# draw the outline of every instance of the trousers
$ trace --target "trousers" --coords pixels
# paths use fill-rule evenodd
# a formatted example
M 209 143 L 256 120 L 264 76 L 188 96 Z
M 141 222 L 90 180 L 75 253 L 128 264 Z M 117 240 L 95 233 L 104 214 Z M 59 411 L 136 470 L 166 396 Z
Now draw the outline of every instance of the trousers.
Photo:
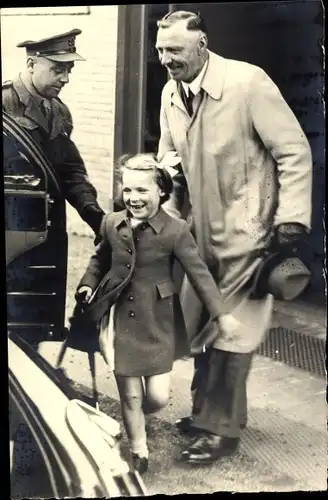
M 247 399 L 246 384 L 252 363 L 253 353 L 235 353 L 211 348 L 196 356 L 194 363 L 194 375 L 191 386 L 193 402 L 192 411 L 193 427 L 216 434 L 222 437 L 239 438 L 241 432 L 241 428 L 247 424 Z

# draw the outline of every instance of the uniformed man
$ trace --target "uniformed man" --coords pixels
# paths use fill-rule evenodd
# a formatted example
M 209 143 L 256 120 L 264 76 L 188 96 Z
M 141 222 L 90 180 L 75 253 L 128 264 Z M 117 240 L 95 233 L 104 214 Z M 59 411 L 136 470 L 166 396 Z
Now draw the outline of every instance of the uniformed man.
M 83 220 L 91 227 L 97 238 L 104 213 L 97 201 L 97 193 L 94 187 L 89 181 L 84 163 L 75 145 L 70 137 L 73 129 L 72 116 L 67 106 L 60 100 L 58 96 L 63 87 L 69 82 L 69 75 L 76 61 L 85 60 L 76 52 L 75 39 L 81 32 L 78 28 L 65 33 L 36 41 L 26 41 L 18 44 L 17 47 L 26 47 L 26 69 L 13 80 L 5 82 L 2 86 L 2 104 L 3 110 L 14 118 L 16 122 L 27 130 L 46 156 L 58 176 L 63 196 L 78 212 Z
M 25 291 L 20 296 L 21 301 L 18 309 L 13 297 L 9 296 L 7 306 L 8 320 L 15 323 L 23 321 L 27 339 L 36 343 L 50 335 L 54 340 L 61 338 L 64 331 L 67 267 L 66 199 L 95 233 L 95 245 L 99 239 L 99 230 L 104 213 L 97 201 L 97 191 L 88 179 L 86 168 L 77 148 L 71 138 L 73 126 L 71 113 L 68 108 L 58 97 L 61 90 L 69 81 L 69 75 L 76 61 L 84 60 L 76 51 L 75 40 L 82 30 L 74 29 L 69 32 L 37 41 L 25 41 L 17 45 L 26 49 L 26 68 L 14 80 L 5 82 L 2 86 L 2 107 L 32 138 L 37 143 L 57 177 L 56 189 L 52 187 L 51 175 L 48 179 L 48 192 L 50 197 L 47 238 L 45 242 L 15 259 L 7 269 L 7 288 L 15 292 Z M 40 292 L 39 313 L 35 314 L 25 290 Z M 45 278 L 43 267 L 55 267 L 54 273 Z M 44 286 L 50 287 L 51 294 L 44 294 Z M 38 319 L 37 326 L 35 322 L 36 314 Z

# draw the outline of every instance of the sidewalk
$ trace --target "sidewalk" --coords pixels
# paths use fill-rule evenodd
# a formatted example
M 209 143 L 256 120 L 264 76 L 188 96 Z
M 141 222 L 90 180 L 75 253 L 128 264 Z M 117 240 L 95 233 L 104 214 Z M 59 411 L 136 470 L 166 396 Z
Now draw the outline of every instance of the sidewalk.
M 293 368 L 267 358 L 256 355 L 248 384 L 249 404 L 249 424 L 243 435 L 240 451 L 236 456 L 216 463 L 209 467 L 193 467 L 180 464 L 178 460 L 180 450 L 188 444 L 188 440 L 179 436 L 173 425 L 176 418 L 189 414 L 190 408 L 189 386 L 192 375 L 192 360 L 182 360 L 175 363 L 172 380 L 172 390 L 169 406 L 150 419 L 151 434 L 149 440 L 151 454 L 150 469 L 144 479 L 150 494 L 210 493 L 216 491 L 235 491 L 239 492 L 260 491 L 311 491 L 327 490 L 327 441 L 326 384 L 325 379 L 313 376 L 304 371 Z M 109 373 L 101 357 L 97 355 L 96 366 L 98 389 L 101 394 L 101 409 L 119 420 L 119 407 L 117 390 L 113 378 Z M 91 396 L 91 378 L 86 354 L 68 350 L 63 365 L 67 375 L 76 383 L 76 387 L 86 395 Z M 40 353 L 54 365 L 60 344 L 51 342 L 41 344 Z
M 310 304 L 303 301 L 285 302 L 276 300 L 274 304 L 274 310 L 272 327 L 281 326 L 285 328 L 290 329 L 322 339 L 326 341 L 326 328 L 327 320 L 325 308 L 321 305 Z
M 327 436 L 326 379 L 267 357 L 255 356 L 248 384 L 249 408 L 249 424 L 244 433 L 239 454 L 208 467 L 194 468 L 183 466 L 177 461 L 181 448 L 188 444 L 188 440 L 179 436 L 173 425 L 176 418 L 188 414 L 190 410 L 189 388 L 193 369 L 191 360 L 176 362 L 173 370 L 171 399 L 167 408 L 150 419 L 152 433 L 150 439 L 151 458 L 150 469 L 144 479 L 150 494 L 210 493 L 216 491 L 307 491 L 327 490 Z M 326 313 L 322 306 L 297 302 L 289 303 L 276 301 L 271 328 L 278 327 L 304 334 L 310 339 L 314 337 L 326 341 Z M 69 315 L 73 308 L 73 295 L 85 261 L 94 249 L 92 239 L 70 235 L 68 284 L 67 311 Z M 113 379 L 99 354 L 96 359 L 98 389 L 101 394 L 101 409 L 119 419 L 119 407 L 117 390 Z M 91 395 L 91 377 L 86 354 L 68 350 L 63 365 L 67 374 L 84 394 Z M 60 344 L 52 342 L 42 344 L 40 351 L 51 363 L 55 363 Z M 311 356 L 313 352 L 307 352 L 303 350 L 302 355 Z

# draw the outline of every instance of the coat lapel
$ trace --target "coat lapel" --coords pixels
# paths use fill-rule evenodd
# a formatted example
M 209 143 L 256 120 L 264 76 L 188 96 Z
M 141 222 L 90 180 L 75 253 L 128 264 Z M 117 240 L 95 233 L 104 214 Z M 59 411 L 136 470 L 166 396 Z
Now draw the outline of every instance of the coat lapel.
M 48 121 L 41 111 L 40 107 L 37 102 L 29 92 L 19 76 L 14 82 L 14 87 L 18 95 L 20 100 L 24 106 L 24 110 L 23 113 L 25 118 L 27 118 L 37 125 L 43 128 L 50 135 L 50 139 L 53 139 L 60 134 L 67 136 L 69 135 L 65 132 L 64 120 L 59 102 L 55 99 L 51 99 L 51 106 L 52 108 L 50 121 Z
M 42 113 L 40 107 L 37 102 L 33 97 L 28 91 L 19 76 L 14 82 L 14 87 L 18 95 L 20 100 L 24 106 L 24 110 L 23 112 L 24 116 L 48 132 L 49 132 L 49 128 L 48 123 L 45 117 Z
M 56 99 L 52 99 L 51 103 L 52 107 L 52 114 L 50 126 L 51 133 L 50 135 L 50 139 L 54 139 L 56 137 L 60 134 L 62 134 L 68 137 L 68 134 L 65 129 L 63 116 L 62 114 L 60 105 Z
M 208 95 L 213 99 L 218 100 L 222 98 L 223 89 L 226 73 L 226 60 L 220 56 L 208 50 L 209 54 L 209 62 L 201 86 Z
M 129 223 L 127 222 L 128 214 L 127 210 L 123 210 L 114 215 L 116 215 L 116 219 L 114 223 L 114 226 L 117 232 L 118 237 L 123 241 L 124 241 L 127 246 L 129 246 L 134 243 L 133 242 L 133 235 L 131 227 Z
M 176 106 L 187 115 L 187 116 L 190 120 L 190 117 L 184 104 L 180 94 L 179 87 L 181 85 L 180 81 L 179 83 L 174 82 L 175 84 L 173 91 L 171 95 L 171 103 Z

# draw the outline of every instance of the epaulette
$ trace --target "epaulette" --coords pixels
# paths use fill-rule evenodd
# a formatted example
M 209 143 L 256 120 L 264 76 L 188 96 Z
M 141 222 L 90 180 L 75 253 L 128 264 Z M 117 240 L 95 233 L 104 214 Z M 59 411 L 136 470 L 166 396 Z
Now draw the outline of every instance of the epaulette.
M 7 88 L 13 86 L 13 81 L 9 80 L 6 81 L 2 83 L 2 88 Z

